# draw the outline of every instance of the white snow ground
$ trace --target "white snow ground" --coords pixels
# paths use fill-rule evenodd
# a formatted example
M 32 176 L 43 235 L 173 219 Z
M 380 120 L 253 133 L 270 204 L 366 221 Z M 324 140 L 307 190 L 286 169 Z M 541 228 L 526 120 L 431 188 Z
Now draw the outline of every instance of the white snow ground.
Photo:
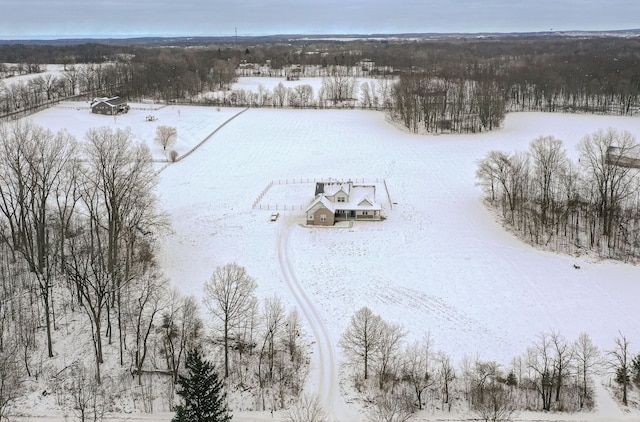
M 603 349 L 611 348 L 618 331 L 627 335 L 635 352 L 640 344 L 640 313 L 636 307 L 640 288 L 640 271 L 637 266 L 538 251 L 506 233 L 482 204 L 474 175 L 477 161 L 493 148 L 508 151 L 525 150 L 531 140 L 544 134 L 562 138 L 570 155 L 575 155 L 574 145 L 586 134 L 605 127 L 628 130 L 640 140 L 640 118 L 534 113 L 508 114 L 502 130 L 488 134 L 425 136 L 405 133 L 386 122 L 383 113 L 345 110 L 286 110 L 250 109 L 224 127 L 184 161 L 168 166 L 162 173 L 158 190 L 163 208 L 172 216 L 173 232 L 161 239 L 160 259 L 170 280 L 184 292 L 201 297 L 202 286 L 215 267 L 236 260 L 258 281 L 260 297 L 277 295 L 292 306 L 298 306 L 317 342 L 309 388 L 317 390 L 338 420 L 355 420 L 354 412 L 338 394 L 337 365 L 341 358 L 337 343 L 353 312 L 366 305 L 386 320 L 403 324 L 409 341 L 430 331 L 438 347 L 457 360 L 468 354 L 507 365 L 511 358 L 524 352 L 539 332 L 557 330 L 573 341 L 583 330 Z M 388 218 L 382 222 L 362 222 L 346 228 L 305 228 L 303 212 L 279 210 L 281 217 L 276 223 L 269 222 L 271 211 L 251 208 L 255 200 L 271 181 L 328 177 L 386 179 L 393 208 L 380 190 L 377 199 L 383 203 Z M 153 145 L 153 124 L 145 121 L 146 110 L 136 110 L 115 119 L 71 108 L 46 110 L 31 119 L 54 130 L 64 127 L 80 139 L 88 127 L 102 126 L 129 127 L 137 140 L 149 142 L 155 156 L 162 159 L 162 151 Z M 157 123 L 178 127 L 180 154 L 208 136 L 217 126 L 240 110 L 169 106 L 155 112 L 160 117 Z M 307 189 L 299 185 L 270 188 L 258 204 L 299 204 L 312 200 L 313 183 Z M 536 420 L 608 420 L 607 407 L 591 414 L 565 415 L 531 415 Z M 640 414 L 624 415 L 619 420 L 639 420 Z M 248 420 L 261 415 L 239 414 L 236 420 Z

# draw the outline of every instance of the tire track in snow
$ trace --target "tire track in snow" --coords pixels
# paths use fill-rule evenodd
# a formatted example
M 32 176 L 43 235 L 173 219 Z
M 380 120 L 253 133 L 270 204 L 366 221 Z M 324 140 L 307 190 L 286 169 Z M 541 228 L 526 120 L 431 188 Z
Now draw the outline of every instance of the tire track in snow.
M 340 393 L 338 373 L 338 366 L 330 334 L 325 325 L 318 310 L 301 285 L 296 275 L 289 257 L 289 241 L 294 222 L 285 215 L 278 228 L 277 243 L 277 255 L 282 274 L 296 302 L 300 308 L 308 324 L 315 339 L 315 352 L 310 371 L 310 381 L 307 382 L 308 386 L 313 387 L 312 393 L 316 393 L 323 407 L 327 412 L 329 420 L 340 421 L 355 421 L 360 419 L 348 409 Z

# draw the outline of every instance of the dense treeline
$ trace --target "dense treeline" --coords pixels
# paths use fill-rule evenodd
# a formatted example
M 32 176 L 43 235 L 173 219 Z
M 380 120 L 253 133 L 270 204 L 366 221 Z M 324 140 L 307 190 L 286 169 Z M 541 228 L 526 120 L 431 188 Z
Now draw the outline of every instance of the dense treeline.
M 47 64 L 58 64 L 91 63 L 98 64 L 107 62 L 110 58 L 120 54 L 128 54 L 134 51 L 132 48 L 124 46 L 117 46 L 98 43 L 85 43 L 65 46 L 43 45 L 19 43 L 13 44 L 0 45 L 0 62 L 7 63 L 34 63 L 42 65 Z
M 169 411 L 173 405 L 176 381 L 184 368 L 186 351 L 199 347 L 230 343 L 226 375 L 228 386 L 261 393 L 262 400 L 255 403 L 256 408 L 282 407 L 299 392 L 306 376 L 308 361 L 305 338 L 298 315 L 295 311 L 288 313 L 278 298 L 268 299 L 261 308 L 250 290 L 247 294 L 247 309 L 224 334 L 207 341 L 197 299 L 183 296 L 171 287 L 156 262 L 154 239 L 168 228 L 167 217 L 157 210 L 154 188 L 158 180 L 147 145 L 133 143 L 129 130 L 104 128 L 90 129 L 81 143 L 65 132 L 54 133 L 27 121 L 0 125 L 0 386 L 0 417 L 8 403 L 27 392 L 22 387 L 30 380 L 45 380 L 45 390 L 58 396 L 58 405 L 74 409 L 113 410 L 114 397 L 150 412 L 155 405 Z M 215 304 L 207 303 L 212 312 L 218 309 Z M 77 342 L 72 346 L 63 334 Z M 156 389 L 163 394 L 149 394 Z
M 317 107 L 345 106 L 344 102 L 335 101 L 320 92 L 314 101 L 307 100 L 309 92 L 274 92 L 256 99 L 249 93 L 240 91 L 207 100 L 200 96 L 203 92 L 228 90 L 237 75 L 245 75 L 238 67 L 242 63 L 269 64 L 253 75 L 286 77 L 288 68 L 295 64 L 300 68 L 302 77 L 333 77 L 339 69 L 349 69 L 349 77 L 400 78 L 398 86 L 378 101 L 378 107 L 386 107 L 395 118 L 411 130 L 469 132 L 492 129 L 499 125 L 506 111 L 565 111 L 630 115 L 637 112 L 640 92 L 640 39 L 630 37 L 570 37 L 554 36 L 467 38 L 420 41 L 397 40 L 340 42 L 318 41 L 293 41 L 285 43 L 259 44 L 231 43 L 194 48 L 180 47 L 169 48 L 91 44 L 56 47 L 7 45 L 0 47 L 0 62 L 29 63 L 63 63 L 70 66 L 71 74 L 55 80 L 48 78 L 4 88 L 0 102 L 3 115 L 78 94 L 89 96 L 118 94 L 131 100 L 147 98 L 196 102 L 220 105 L 270 106 Z M 348 106 L 372 107 L 370 101 L 349 101 Z
M 91 379 L 101 384 L 101 367 L 104 362 L 104 342 L 116 345 L 120 365 L 142 368 L 149 346 L 149 332 L 153 326 L 149 320 L 160 310 L 161 297 L 169 287 L 155 264 L 150 232 L 162 230 L 167 222 L 157 210 L 154 189 L 157 177 L 152 167 L 150 154 L 146 146 L 132 144 L 128 130 L 95 129 L 88 132 L 85 143 L 81 144 L 64 132 L 55 133 L 28 122 L 0 126 L 0 192 L 2 293 L 0 304 L 0 318 L 3 329 L 0 338 L 0 352 L 19 355 L 24 373 L 37 379 L 43 375 L 43 361 L 58 355 L 53 333 L 64 318 L 78 309 L 86 316 L 84 326 L 90 326 L 94 359 Z M 125 334 L 131 330 L 138 334 L 130 337 Z M 179 298 L 175 297 L 171 300 L 177 307 Z M 44 326 L 44 342 L 39 333 Z
M 31 112 L 60 100 L 78 96 L 90 99 L 96 96 L 107 96 L 118 95 L 131 99 L 151 98 L 164 101 L 191 98 L 202 92 L 228 89 L 236 79 L 235 70 L 238 60 L 233 58 L 233 54 L 217 49 L 193 50 L 169 49 L 143 49 L 133 54 L 120 54 L 109 56 L 97 61 L 91 61 L 75 64 L 75 60 L 66 60 L 63 74 L 46 74 L 24 81 L 4 84 L 0 79 L 0 115 L 4 116 Z M 43 70 L 43 66 L 32 64 L 8 67 L 0 67 L 0 72 L 8 76 L 17 73 L 38 73 L 34 70 L 27 72 L 20 69 L 36 69 Z
M 365 307 L 355 312 L 348 327 L 342 335 L 340 343 L 347 359 L 348 377 L 358 391 L 358 399 L 367 404 L 370 420 L 406 420 L 419 410 L 470 411 L 483 421 L 508 421 L 520 410 L 549 411 L 575 411 L 592 409 L 594 405 L 594 378 L 606 369 L 610 369 L 618 386 L 622 404 L 627 405 L 627 392 L 633 385 L 640 387 L 640 354 L 634 356 L 629 348 L 629 341 L 622 334 L 616 338 L 614 349 L 603 352 L 593 343 L 588 334 L 582 333 L 572 342 L 558 332 L 540 332 L 522 355 L 514 357 L 509 365 L 504 366 L 494 361 L 468 357 L 463 358 L 456 366 L 446 352 L 436 349 L 435 341 L 429 333 L 419 340 L 407 344 L 405 340 L 407 334 L 400 325 L 388 322 Z
M 499 151 L 491 151 L 479 164 L 476 175 L 484 189 L 487 203 L 499 210 L 506 224 L 525 240 L 537 245 L 564 252 L 593 251 L 601 256 L 626 260 L 640 258 L 640 179 L 637 174 L 640 163 L 640 146 L 630 133 L 607 129 L 585 136 L 579 144 L 579 162 L 575 163 L 568 158 L 561 141 L 552 137 L 540 137 L 531 142 L 529 151 L 510 154 Z
M 390 110 L 393 116 L 414 132 L 424 131 L 429 132 L 452 132 L 463 133 L 476 132 L 498 128 L 503 120 L 505 113 L 505 100 L 502 93 L 504 89 L 500 87 L 501 81 L 494 75 L 490 77 L 478 75 L 454 80 L 437 78 L 429 78 L 417 76 L 401 76 L 399 82 L 393 86 L 390 103 Z

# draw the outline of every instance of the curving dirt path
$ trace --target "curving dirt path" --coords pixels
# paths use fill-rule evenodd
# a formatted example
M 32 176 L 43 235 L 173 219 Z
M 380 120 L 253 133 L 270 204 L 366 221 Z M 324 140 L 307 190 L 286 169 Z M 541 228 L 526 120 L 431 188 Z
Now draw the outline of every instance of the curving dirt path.
M 277 255 L 282 274 L 297 304 L 305 318 L 315 340 L 309 378 L 306 389 L 310 394 L 317 394 L 323 407 L 327 412 L 330 420 L 339 422 L 358 421 L 359 417 L 353 410 L 349 408 L 340 393 L 338 373 L 338 363 L 334 353 L 335 347 L 319 312 L 312 299 L 307 295 L 296 274 L 289 256 L 289 244 L 291 232 L 295 227 L 295 222 L 291 216 L 284 216 L 279 224 L 277 240 Z

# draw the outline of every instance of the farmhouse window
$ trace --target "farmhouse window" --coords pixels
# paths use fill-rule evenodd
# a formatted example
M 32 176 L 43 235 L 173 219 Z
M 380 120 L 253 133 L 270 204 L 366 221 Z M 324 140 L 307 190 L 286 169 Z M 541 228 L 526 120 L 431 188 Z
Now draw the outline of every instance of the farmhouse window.
M 327 220 L 327 216 L 324 214 L 323 213 L 320 217 L 321 222 L 326 222 Z
M 345 202 L 345 198 L 340 196 L 340 197 L 337 198 L 337 202 L 341 202 L 343 203 Z
M 313 214 L 309 214 L 308 216 L 308 220 L 312 220 L 314 219 L 314 215 Z

